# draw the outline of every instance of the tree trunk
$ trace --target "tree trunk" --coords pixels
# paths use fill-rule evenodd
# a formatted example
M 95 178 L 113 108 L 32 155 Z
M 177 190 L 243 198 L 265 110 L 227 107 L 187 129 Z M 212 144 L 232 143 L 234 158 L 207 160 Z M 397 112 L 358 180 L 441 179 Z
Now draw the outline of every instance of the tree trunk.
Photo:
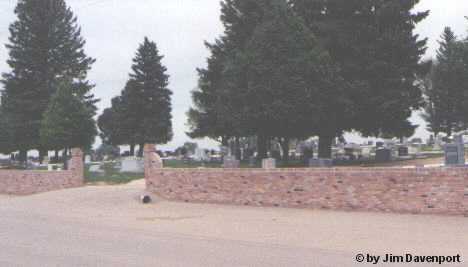
M 40 164 L 43 164 L 44 160 L 45 157 L 48 156 L 48 151 L 44 149 L 40 149 L 39 152 L 39 160 Z
M 290 138 L 286 137 L 287 138 L 280 138 L 280 142 L 282 150 L 282 159 L 284 164 L 288 164 L 289 162 L 290 157 L 289 152 Z
M 221 145 L 224 147 L 228 147 L 229 143 L 229 138 L 225 136 L 224 135 L 221 139 Z
M 143 157 L 144 149 L 144 144 L 139 144 L 139 146 L 138 157 L 142 158 Z
M 257 139 L 257 157 L 260 161 L 268 157 L 267 152 L 267 145 L 268 141 L 266 136 L 262 135 L 259 135 Z
M 27 165 L 28 151 L 26 150 L 20 150 L 19 153 L 19 162 L 22 163 L 20 164 L 25 166 Z
M 332 149 L 333 137 L 329 135 L 320 135 L 319 138 L 319 153 L 318 155 L 319 159 L 332 159 Z
M 241 154 L 240 143 L 240 139 L 241 138 L 237 137 L 235 139 L 235 155 L 237 160 L 241 160 Z
M 57 150 L 55 150 L 54 161 L 56 163 L 60 162 L 59 161 L 59 151 Z
M 62 155 L 62 158 L 64 166 L 64 170 L 68 170 L 68 148 L 65 148 Z
M 135 144 L 130 144 L 130 154 L 131 156 L 135 156 Z

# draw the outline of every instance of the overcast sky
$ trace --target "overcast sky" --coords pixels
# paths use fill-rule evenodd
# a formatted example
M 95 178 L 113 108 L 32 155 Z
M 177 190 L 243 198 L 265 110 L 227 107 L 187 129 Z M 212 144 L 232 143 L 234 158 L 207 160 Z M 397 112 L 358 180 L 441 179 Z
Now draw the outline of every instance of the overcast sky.
M 68 3 L 78 17 L 79 23 L 82 27 L 82 34 L 87 41 L 86 52 L 97 60 L 88 78 L 97 85 L 93 93 L 102 100 L 99 104 L 100 111 L 110 105 L 110 99 L 119 94 L 126 82 L 135 51 L 145 36 L 157 42 L 160 50 L 165 56 L 163 63 L 167 66 L 170 77 L 170 87 L 173 91 L 174 123 L 175 139 L 164 148 L 174 148 L 189 140 L 186 134 L 186 112 L 191 104 L 190 91 L 197 86 L 196 67 L 204 67 L 208 53 L 203 44 L 204 40 L 212 41 L 222 33 L 223 29 L 219 19 L 220 13 L 219 0 L 67 0 Z M 422 0 L 417 9 L 431 11 L 431 16 L 417 27 L 422 38 L 429 37 L 428 57 L 435 54 L 438 38 L 445 26 L 451 26 L 458 35 L 465 36 L 468 29 L 468 23 L 464 18 L 468 13 L 468 1 L 456 0 Z M 17 0 L 0 0 L 0 43 L 6 43 L 8 38 L 8 25 L 16 19 L 13 12 Z M 8 71 L 7 63 L 7 51 L 2 44 L 0 48 L 0 72 Z M 419 128 L 417 135 L 423 137 L 428 135 L 423 126 Z M 210 147 L 216 144 L 209 141 L 201 141 L 203 147 Z M 418 125 L 423 123 L 416 114 L 413 119 Z M 350 135 L 351 140 L 358 141 L 355 136 Z

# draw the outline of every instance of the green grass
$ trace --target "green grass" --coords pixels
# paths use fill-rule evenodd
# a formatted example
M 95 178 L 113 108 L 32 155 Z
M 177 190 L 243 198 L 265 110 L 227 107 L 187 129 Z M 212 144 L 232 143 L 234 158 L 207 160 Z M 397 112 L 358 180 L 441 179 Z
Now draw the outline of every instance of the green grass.
M 187 169 L 194 168 L 222 168 L 222 163 L 213 163 L 215 162 L 208 163 L 204 163 L 192 161 L 170 160 L 164 160 L 164 167 L 169 168 L 189 168 Z M 307 166 L 301 161 L 297 160 L 296 161 L 292 160 L 287 164 L 282 163 L 284 162 L 278 161 L 278 168 L 298 168 Z M 250 166 L 249 162 L 243 160 L 240 164 L 240 168 L 261 168 L 261 162 L 257 162 L 254 166 Z
M 164 160 L 164 167 L 169 168 L 199 168 L 203 167 L 208 168 L 221 168 L 223 164 L 219 163 L 204 163 L 192 161 L 172 160 Z
M 91 172 L 89 170 L 90 166 L 88 164 L 85 169 L 85 178 L 87 183 L 123 184 L 144 178 L 144 173 L 120 173 L 115 167 L 116 163 L 105 163 L 102 168 L 105 172 L 101 173 Z M 192 161 L 168 160 L 164 162 L 164 168 L 174 168 L 178 169 L 185 168 L 189 169 L 194 168 L 222 168 L 222 163 L 204 163 Z M 346 162 L 339 162 L 334 166 L 367 166 L 371 167 L 379 164 L 372 160 L 364 160 L 358 161 Z M 307 166 L 301 160 L 291 160 L 287 165 L 280 161 L 276 164 L 278 168 L 302 168 Z M 248 162 L 241 162 L 240 168 L 252 168 Z M 258 162 L 253 168 L 261 168 L 261 163 Z M 440 155 L 431 155 L 427 158 L 435 158 L 440 157 Z M 401 160 L 393 162 L 397 163 L 400 162 L 405 162 L 405 160 Z
M 120 173 L 115 167 L 115 163 L 105 163 L 102 168 L 104 171 L 103 173 L 89 172 L 90 165 L 86 166 L 85 171 L 85 181 L 88 183 L 96 183 L 117 184 L 125 184 L 131 182 L 135 180 L 144 179 L 144 173 Z

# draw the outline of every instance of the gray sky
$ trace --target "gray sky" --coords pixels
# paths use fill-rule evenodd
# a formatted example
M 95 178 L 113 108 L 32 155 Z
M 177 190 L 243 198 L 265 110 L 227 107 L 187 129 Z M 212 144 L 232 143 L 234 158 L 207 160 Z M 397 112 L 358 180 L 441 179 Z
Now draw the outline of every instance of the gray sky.
M 97 60 L 88 78 L 97 85 L 94 92 L 101 101 L 99 105 L 100 110 L 109 106 L 111 98 L 119 94 L 128 78 L 132 59 L 138 46 L 146 35 L 157 43 L 160 50 L 165 56 L 164 62 L 171 76 L 170 87 L 173 91 L 174 121 L 175 140 L 163 148 L 174 148 L 189 140 L 185 134 L 186 112 L 191 104 L 190 91 L 197 86 L 196 67 L 204 67 L 208 53 L 203 44 L 204 40 L 212 41 L 222 33 L 223 29 L 219 19 L 220 13 L 219 0 L 67 0 L 68 3 L 78 17 L 79 23 L 82 27 L 82 33 L 87 41 L 86 52 Z M 468 29 L 468 23 L 464 18 L 468 13 L 468 1 L 456 0 L 422 0 L 417 9 L 422 10 L 431 10 L 431 16 L 417 27 L 421 36 L 430 38 L 428 56 L 433 56 L 437 47 L 437 40 L 445 26 L 451 26 L 458 35 L 465 36 Z M 0 0 L 0 43 L 6 43 L 8 38 L 8 26 L 15 18 L 13 12 L 16 0 Z M 0 73 L 8 70 L 6 63 L 7 51 L 2 45 L 0 51 Z M 206 140 L 199 143 L 205 147 L 213 147 L 215 143 Z M 428 137 L 424 127 L 420 127 L 417 136 Z M 413 120 L 419 124 L 423 123 L 416 114 Z M 355 136 L 350 134 L 349 138 L 354 141 L 361 141 Z

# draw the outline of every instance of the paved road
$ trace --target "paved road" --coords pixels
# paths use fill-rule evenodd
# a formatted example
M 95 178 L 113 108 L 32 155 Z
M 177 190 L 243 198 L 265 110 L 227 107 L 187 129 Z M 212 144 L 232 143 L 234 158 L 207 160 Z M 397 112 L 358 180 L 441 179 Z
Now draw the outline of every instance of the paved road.
M 259 208 L 162 202 L 146 206 L 139 204 L 137 198 L 143 187 L 142 181 L 124 186 L 87 187 L 24 197 L 10 197 L 0 196 L 0 266 L 364 266 L 372 264 L 357 264 L 354 259 L 357 253 L 369 253 L 377 255 L 388 253 L 399 254 L 409 252 L 422 255 L 445 255 L 460 254 L 468 258 L 468 218 L 314 211 L 304 210 Z M 430 266 L 405 264 L 404 266 Z M 376 266 L 399 266 L 382 264 Z M 467 266 L 461 264 L 448 266 Z

